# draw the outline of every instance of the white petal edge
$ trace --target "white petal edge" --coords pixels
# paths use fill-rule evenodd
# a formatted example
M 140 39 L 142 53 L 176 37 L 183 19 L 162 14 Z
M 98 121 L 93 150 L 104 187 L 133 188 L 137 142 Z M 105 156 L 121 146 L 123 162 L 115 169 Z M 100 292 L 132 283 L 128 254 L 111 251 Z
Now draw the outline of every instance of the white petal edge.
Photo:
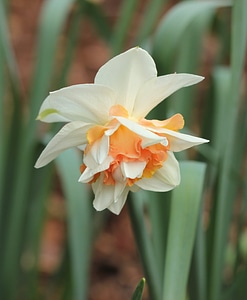
M 144 161 L 139 161 L 135 162 L 121 162 L 121 165 L 120 165 L 122 173 L 125 179 L 127 178 L 136 179 L 134 178 L 139 178 L 142 176 L 144 168 L 145 168 L 146 164 L 146 162 Z
M 115 189 L 113 185 L 107 185 L 103 184 L 103 174 L 102 174 L 95 183 L 92 184 L 92 188 L 95 195 L 95 197 L 93 203 L 94 208 L 98 211 L 101 211 L 105 209 L 110 206 L 110 204 L 114 202 L 114 189 Z
M 113 202 L 108 208 L 111 212 L 117 215 L 119 215 L 125 203 L 129 192 L 129 188 L 127 187 L 125 187 L 121 194 L 118 198 L 117 202 Z
M 131 114 L 133 118 L 139 119 L 144 117 L 156 106 L 166 98 L 176 91 L 183 87 L 186 87 L 198 83 L 204 79 L 204 77 L 196 75 L 183 73 L 173 73 L 175 74 L 170 74 L 151 79 L 143 84 L 140 88 L 136 98 L 135 103 L 133 110 Z
M 168 157 L 166 161 L 164 163 L 163 167 L 156 171 L 154 175 L 150 178 L 143 178 L 135 183 L 137 186 L 145 190 L 155 191 L 160 192 L 165 192 L 171 190 L 177 186 L 180 182 L 180 170 L 178 162 L 172 152 L 168 151 Z
M 80 121 L 77 121 L 66 124 L 62 128 L 51 140 L 43 151 L 35 164 L 35 168 L 39 168 L 45 166 L 59 155 L 63 151 L 69 148 L 79 146 L 87 143 L 86 134 L 88 130 L 92 127 L 92 124 L 85 123 Z
M 151 56 L 144 50 L 138 47 L 129 49 L 129 50 L 114 57 L 101 67 L 96 75 L 95 79 L 95 83 L 104 85 L 109 87 L 114 90 L 117 96 L 118 105 L 119 104 L 123 106 L 130 112 L 132 111 L 137 93 L 140 87 L 148 80 L 154 77 L 157 77 L 157 72 L 155 64 Z
M 164 137 L 159 136 L 156 134 L 146 129 L 146 127 L 142 126 L 131 120 L 121 117 L 113 117 L 115 118 L 123 125 L 140 136 L 141 138 L 142 136 L 142 147 L 144 148 L 151 145 L 163 142 L 166 146 L 168 143 L 166 138 Z
M 46 122 L 64 122 L 81 120 L 92 123 L 99 124 L 104 124 L 108 121 L 110 108 L 115 104 L 115 93 L 109 88 L 101 85 L 91 84 L 80 84 L 64 88 L 50 93 L 50 94 L 44 101 L 40 109 L 37 119 Z
M 170 133 L 167 132 L 167 135 L 171 145 L 170 148 L 171 151 L 176 152 L 182 151 L 192 147 L 195 146 L 210 142 L 209 141 L 209 140 L 197 137 L 190 135 L 172 131 L 173 130 L 169 130 Z
M 185 150 L 194 146 L 209 142 L 209 140 L 203 138 L 197 137 L 190 135 L 171 130 L 163 128 L 156 128 L 158 129 L 153 129 L 154 132 L 157 132 L 162 133 L 166 135 L 170 143 L 170 150 L 174 152 L 177 152 Z
M 96 166 L 96 167 L 92 169 L 88 167 L 87 167 L 81 175 L 78 181 L 80 182 L 87 183 L 92 180 L 94 175 L 98 173 L 108 169 L 110 165 L 110 164 L 113 160 L 114 159 L 110 156 L 108 156 L 101 164 Z
M 90 150 L 88 153 L 84 154 L 84 158 L 83 160 L 85 164 L 85 165 L 92 169 L 96 168 L 100 163 L 101 165 L 108 155 L 109 149 L 109 137 L 105 135 L 103 135 L 103 137 L 99 140 L 95 141 Z
M 104 185 L 103 182 L 103 176 L 101 175 L 99 179 L 94 183 L 92 184 L 93 190 L 95 194 L 95 198 L 93 202 L 93 206 L 97 211 L 101 211 L 107 208 L 116 214 L 119 214 L 126 200 L 129 190 L 128 186 L 127 188 L 124 183 L 117 183 L 114 185 Z

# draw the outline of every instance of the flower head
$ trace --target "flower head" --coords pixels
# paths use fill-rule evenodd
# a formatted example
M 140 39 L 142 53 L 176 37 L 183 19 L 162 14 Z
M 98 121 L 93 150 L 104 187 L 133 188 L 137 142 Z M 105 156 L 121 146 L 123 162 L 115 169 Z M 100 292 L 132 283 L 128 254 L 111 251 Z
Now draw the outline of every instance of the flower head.
M 177 114 L 164 121 L 144 119 L 146 115 L 165 98 L 180 88 L 192 85 L 201 81 L 203 77 L 190 74 L 173 74 L 157 77 L 157 72 L 155 64 L 151 56 L 143 49 L 135 47 L 113 58 L 100 68 L 95 78 L 94 84 L 83 84 L 67 87 L 51 93 L 44 101 L 39 112 L 38 119 L 45 122 L 68 122 L 61 130 L 55 135 L 41 154 L 35 166 L 39 168 L 47 164 L 55 158 L 63 151 L 72 147 L 77 147 L 84 152 L 83 163 L 80 167 L 81 173 L 79 181 L 85 183 L 90 183 L 95 194 L 94 207 L 98 210 L 109 209 L 114 213 L 119 214 L 126 200 L 129 191 L 135 191 L 140 188 L 153 191 L 168 191 L 180 184 L 180 174 L 179 165 L 173 153 L 207 142 L 207 140 L 180 133 L 179 130 L 183 128 L 184 122 L 182 115 Z

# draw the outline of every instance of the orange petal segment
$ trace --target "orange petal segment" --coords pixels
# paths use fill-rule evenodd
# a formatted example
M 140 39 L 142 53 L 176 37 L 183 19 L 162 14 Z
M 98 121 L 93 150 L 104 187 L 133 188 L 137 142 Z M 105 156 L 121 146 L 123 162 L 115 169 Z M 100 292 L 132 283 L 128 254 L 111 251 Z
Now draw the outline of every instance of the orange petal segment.
M 120 125 L 117 131 L 114 132 L 110 138 L 110 144 L 109 155 L 120 160 L 122 159 L 125 160 L 138 159 L 140 156 L 141 147 L 141 143 L 142 139 L 136 134 L 127 128 L 122 125 Z
M 144 126 L 152 127 L 165 128 L 170 130 L 177 131 L 183 128 L 184 126 L 184 119 L 182 115 L 178 113 L 174 115 L 168 119 L 162 121 L 158 120 L 149 120 L 143 119 L 139 121 L 140 124 Z
M 104 133 L 108 128 L 104 126 L 98 125 L 97 125 L 93 127 L 88 130 L 87 134 L 87 138 L 88 142 L 90 145 L 94 143 L 94 142 L 102 137 Z

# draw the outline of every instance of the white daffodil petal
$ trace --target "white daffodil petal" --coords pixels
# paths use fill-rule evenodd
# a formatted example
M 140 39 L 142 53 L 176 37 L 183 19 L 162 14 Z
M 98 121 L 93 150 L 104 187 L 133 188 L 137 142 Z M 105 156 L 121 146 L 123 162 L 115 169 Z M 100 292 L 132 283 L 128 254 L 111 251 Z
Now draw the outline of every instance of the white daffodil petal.
M 111 136 L 116 130 L 117 132 L 118 127 L 119 129 L 120 124 L 119 122 L 116 126 L 107 130 L 106 130 L 104 134 L 107 136 Z
M 141 86 L 136 98 L 132 114 L 132 116 L 138 119 L 144 117 L 156 106 L 162 101 L 170 95 L 179 89 L 183 87 L 189 86 L 197 83 L 203 80 L 204 78 L 200 76 L 189 74 L 184 74 L 182 73 L 178 74 L 174 73 L 176 74 L 171 74 L 157 77 L 150 80 L 146 82 Z
M 113 91 L 109 88 L 104 86 L 92 84 L 80 84 L 60 89 L 50 93 L 43 103 L 39 112 L 37 119 L 46 122 L 64 122 L 80 120 L 87 122 L 98 124 L 105 124 L 108 120 L 110 107 L 115 104 L 115 96 Z
M 95 198 L 93 202 L 93 205 L 96 210 L 101 211 L 107 208 L 111 211 L 116 214 L 119 214 L 126 200 L 129 190 L 128 186 L 127 188 L 124 183 L 117 183 L 114 185 L 104 185 L 103 182 L 103 175 L 101 175 L 98 180 L 94 183 L 93 182 L 92 186 L 95 196 Z
M 121 170 L 123 175 L 125 179 L 128 178 L 134 179 L 135 178 L 139 178 L 142 176 L 144 168 L 145 168 L 147 162 L 143 161 L 136 162 L 122 162 L 120 166 L 121 166 Z
M 152 132 L 148 130 L 144 127 L 140 125 L 135 122 L 125 118 L 121 117 L 113 117 L 115 118 L 123 125 L 140 136 L 141 138 L 142 136 L 142 147 L 144 148 L 151 145 L 162 142 L 166 143 L 166 138 L 164 137 L 159 136 Z
M 94 175 L 91 169 L 87 167 L 83 172 L 80 177 L 79 176 L 78 182 L 86 183 L 90 182 L 93 178 Z
M 81 175 L 78 181 L 81 182 L 86 183 L 92 180 L 94 175 L 105 170 L 109 168 L 110 164 L 113 160 L 113 158 L 109 156 L 99 165 L 96 165 L 96 167 L 92 169 L 89 167 L 87 167 Z M 85 159 L 84 162 L 85 164 Z
M 116 182 L 123 183 L 125 182 L 125 177 L 124 179 L 123 174 L 119 165 L 114 171 L 112 175 L 113 175 L 113 178 Z
M 94 143 L 91 149 L 90 153 L 94 159 L 97 164 L 101 164 L 104 161 L 108 154 L 109 150 L 109 137 L 105 135 L 103 135 L 103 137 L 95 142 Z
M 156 171 L 154 175 L 150 178 L 143 178 L 135 183 L 137 186 L 145 190 L 155 191 L 159 192 L 163 192 L 168 191 L 176 187 L 180 182 L 180 171 L 178 162 L 175 157 L 173 153 L 169 151 L 167 160 L 164 163 L 163 167 Z
M 43 151 L 35 164 L 35 168 L 39 168 L 47 164 L 59 155 L 63 151 L 69 148 L 79 146 L 87 143 L 86 134 L 89 128 L 91 128 L 92 124 L 85 123 L 80 121 L 75 121 L 65 125 L 51 140 Z
M 83 160 L 85 165 L 89 167 L 90 169 L 94 169 L 98 167 L 98 165 L 102 164 L 105 159 L 107 158 L 109 150 L 109 137 L 105 135 L 102 135 L 104 136 L 100 139 L 96 141 L 95 141 L 90 150 L 88 153 L 84 154 L 84 158 Z
M 118 104 L 122 105 L 130 112 L 132 111 L 135 99 L 140 86 L 145 82 L 150 79 L 157 76 L 157 72 L 155 64 L 151 56 L 144 50 L 138 47 L 135 47 L 113 58 L 100 68 L 95 78 L 95 83 L 104 85 L 109 87 L 113 89 L 117 96 Z
M 81 145 L 77 147 L 78 149 L 84 152 L 87 145 L 85 144 L 83 145 Z
M 118 216 L 121 211 L 125 203 L 129 192 L 129 188 L 125 187 L 122 191 L 120 195 L 118 196 L 117 201 L 115 201 L 108 206 L 108 209 L 112 212 Z
M 166 134 L 167 137 L 170 143 L 170 150 L 174 152 L 178 152 L 192 147 L 198 145 L 209 142 L 209 140 L 197 137 L 191 135 L 185 134 L 167 129 L 161 129 L 162 133 Z
M 120 184 L 120 182 L 116 182 L 114 186 L 115 187 L 114 194 L 114 203 L 118 202 L 119 198 L 121 198 L 122 194 L 126 188 L 126 187 L 125 183 L 121 182 Z
M 94 208 L 98 211 L 101 211 L 109 207 L 114 201 L 114 196 L 115 186 L 113 185 L 107 185 L 103 184 L 103 176 L 99 176 L 101 177 L 94 183 L 92 185 L 93 190 L 95 194 L 95 198 L 93 202 L 93 204 Z

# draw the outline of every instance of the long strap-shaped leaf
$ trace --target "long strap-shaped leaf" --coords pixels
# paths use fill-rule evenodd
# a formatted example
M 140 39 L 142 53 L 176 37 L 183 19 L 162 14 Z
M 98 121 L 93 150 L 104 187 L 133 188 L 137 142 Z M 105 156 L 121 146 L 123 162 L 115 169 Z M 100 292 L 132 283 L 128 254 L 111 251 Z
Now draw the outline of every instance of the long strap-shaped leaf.
M 183 162 L 181 165 L 181 171 L 182 183 L 173 192 L 171 204 L 171 212 L 169 225 L 168 238 L 164 276 L 163 300 L 184 300 L 186 295 L 186 289 L 195 235 L 200 203 L 202 198 L 204 177 L 205 173 L 205 164 L 197 162 Z
M 60 155 L 56 161 L 62 182 L 62 185 L 65 193 L 68 212 L 69 242 L 69 246 L 71 253 L 72 282 L 73 290 L 73 300 L 84 300 L 88 299 L 87 294 L 88 290 L 89 278 L 88 270 L 89 271 L 92 237 L 92 206 L 89 200 L 89 190 L 87 186 L 78 182 L 79 175 L 79 168 L 81 161 L 78 153 L 73 150 L 68 150 Z
M 112 38 L 112 48 L 113 54 L 118 54 L 122 50 L 126 36 L 126 34 L 128 30 L 135 12 L 136 7 L 138 2 L 138 0 L 127 0 L 122 2 L 121 13 L 118 19 Z
M 228 103 L 226 103 L 228 110 L 225 117 L 227 121 L 225 124 L 225 131 L 227 134 L 227 138 L 224 149 L 225 150 L 222 156 L 222 166 L 219 181 L 219 188 L 217 196 L 217 204 L 215 222 L 215 233 L 213 243 L 213 252 L 211 264 L 210 285 L 209 284 L 210 289 L 209 300 L 216 300 L 220 299 L 224 251 L 226 243 L 233 203 L 236 195 L 237 182 L 232 179 L 231 169 L 235 162 L 234 155 L 236 146 L 235 143 L 235 134 L 237 126 L 238 109 L 240 106 L 240 87 L 242 72 L 244 64 L 246 50 L 247 36 L 247 0 L 239 0 L 234 2 L 232 17 L 232 31 L 231 54 L 231 84 L 229 94 Z
M 229 6 L 233 4 L 231 0 L 208 0 L 206 1 L 183 1 L 172 8 L 165 16 L 162 20 L 155 35 L 154 44 L 154 55 L 156 63 L 158 63 L 160 68 L 164 65 L 164 56 L 166 59 L 166 65 L 170 60 L 172 61 L 173 56 L 176 52 L 177 46 L 184 34 L 193 20 L 206 10 L 212 9 L 216 9 L 219 7 Z
M 5 293 L 3 297 L 10 299 L 14 298 L 18 294 L 17 285 L 19 273 L 19 263 L 23 241 L 22 237 L 25 218 L 28 205 L 28 200 L 29 184 L 31 179 L 31 175 L 33 171 L 33 163 L 32 158 L 34 150 L 34 144 L 36 129 L 35 116 L 41 103 L 47 92 L 51 76 L 55 52 L 55 48 L 58 38 L 71 6 L 75 0 L 50 0 L 45 2 L 44 6 L 40 28 L 39 50 L 37 55 L 38 65 L 34 76 L 35 78 L 31 95 L 29 122 L 22 135 L 22 143 L 19 150 L 18 161 L 15 167 L 16 178 L 16 182 L 11 183 L 13 191 L 13 198 L 11 210 L 6 227 L 6 232 L 7 240 L 4 245 L 5 259 L 2 265 L 2 270 L 4 277 L 3 285 L 5 289 Z
M 132 296 L 131 300 L 141 300 L 142 298 L 142 296 L 145 284 L 145 280 L 143 277 L 138 284 Z
M 5 79 L 5 72 L 4 68 L 0 68 L 0 144 L 1 142 L 0 151 L 0 165 L 3 166 L 5 157 L 4 158 L 5 141 L 5 126 L 5 112 L 4 108 L 5 108 L 4 100 L 5 88 L 6 84 Z M 0 170 L 0 218 L 1 216 L 1 211 L 3 203 L 2 194 L 3 190 L 3 186 L 4 180 L 3 182 L 4 176 L 3 167 L 1 167 Z M 1 46 L 0 47 L 0 65 L 3 66 L 4 64 L 3 54 L 3 50 Z M 1 11 L 1 6 L 0 8 L 0 13 Z
M 139 192 L 131 194 L 131 199 L 128 200 L 129 213 L 134 234 L 137 245 L 140 255 L 141 260 L 148 286 L 151 299 L 155 300 L 159 300 L 161 297 L 162 283 L 162 279 L 159 274 L 159 269 L 157 263 L 157 257 L 155 257 L 155 253 L 154 249 L 145 221 L 144 211 L 143 204 L 143 196 L 146 194 L 139 191 Z

